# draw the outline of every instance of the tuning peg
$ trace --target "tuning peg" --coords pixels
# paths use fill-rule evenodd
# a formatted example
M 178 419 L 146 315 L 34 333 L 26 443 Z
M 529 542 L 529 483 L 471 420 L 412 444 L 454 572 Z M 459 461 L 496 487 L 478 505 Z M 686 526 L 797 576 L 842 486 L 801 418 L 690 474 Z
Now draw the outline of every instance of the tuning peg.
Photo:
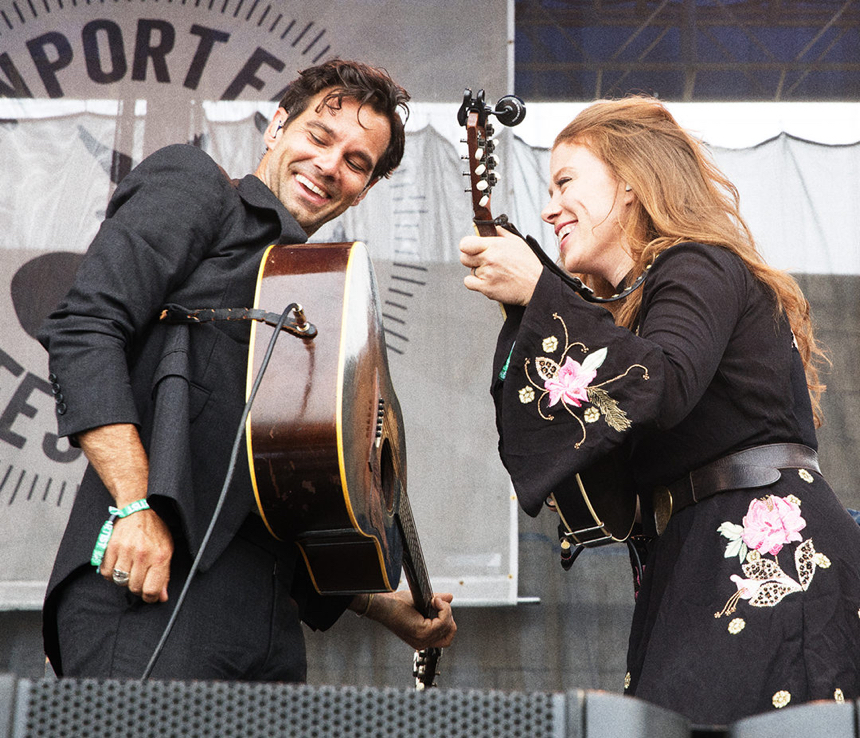
M 475 188 L 482 192 L 488 189 L 492 185 L 485 179 L 476 183 Z
M 476 167 L 474 171 L 475 175 L 476 175 L 480 177 L 484 175 L 487 170 L 487 169 L 486 165 L 482 163 L 477 167 Z
M 482 148 L 476 148 L 474 156 L 477 161 L 482 161 L 484 158 L 484 149 Z
M 492 169 L 498 166 L 500 162 L 499 157 L 494 154 L 490 154 L 487 158 L 487 165 Z
M 488 195 L 484 195 L 479 201 L 479 206 L 482 207 L 487 207 L 488 204 L 490 200 L 490 198 Z

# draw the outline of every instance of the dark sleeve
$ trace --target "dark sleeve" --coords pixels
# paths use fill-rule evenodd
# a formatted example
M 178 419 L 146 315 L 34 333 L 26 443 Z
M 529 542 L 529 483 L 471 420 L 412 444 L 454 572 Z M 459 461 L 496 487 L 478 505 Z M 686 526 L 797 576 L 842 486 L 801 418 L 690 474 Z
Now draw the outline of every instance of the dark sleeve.
M 42 326 L 38 338 L 49 352 L 49 367 L 64 401 L 58 412 L 59 435 L 69 435 L 103 425 L 117 423 L 140 423 L 131 392 L 127 359 L 134 340 L 157 315 L 166 298 L 191 273 L 213 241 L 221 223 L 226 179 L 210 157 L 192 146 L 177 145 L 162 149 L 145 160 L 122 181 L 109 205 L 106 218 L 89 249 L 68 295 Z
M 314 588 L 306 567 L 300 560 L 295 567 L 291 594 L 298 606 L 301 620 L 309 627 L 314 630 L 324 631 L 331 627 L 346 610 L 354 595 L 320 595 Z
M 650 428 L 669 428 L 681 421 L 700 399 L 714 375 L 743 308 L 746 287 L 745 268 L 735 256 L 715 247 L 684 243 L 661 254 L 645 282 L 638 335 L 616 325 L 606 308 L 585 301 L 546 270 L 515 331 L 503 330 L 497 350 L 494 394 L 500 435 L 500 451 L 524 510 L 531 515 L 538 514 L 545 499 L 558 487 L 571 484 L 573 475 L 589 467 L 594 461 L 624 442 L 629 433 L 646 432 Z

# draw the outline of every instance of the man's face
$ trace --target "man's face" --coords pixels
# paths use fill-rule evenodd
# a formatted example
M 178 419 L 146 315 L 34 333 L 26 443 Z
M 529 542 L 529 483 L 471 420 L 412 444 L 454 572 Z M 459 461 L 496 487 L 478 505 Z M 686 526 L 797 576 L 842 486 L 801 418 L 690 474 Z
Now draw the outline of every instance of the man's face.
M 352 99 L 344 98 L 341 107 L 333 109 L 325 105 L 317 109 L 329 90 L 325 90 L 310 100 L 306 110 L 288 122 L 285 109 L 279 108 L 263 136 L 268 148 L 255 173 L 276 195 L 309 236 L 325 223 L 341 214 L 349 207 L 358 203 L 372 184 L 371 175 L 377 163 L 388 147 L 391 131 L 386 117 Z

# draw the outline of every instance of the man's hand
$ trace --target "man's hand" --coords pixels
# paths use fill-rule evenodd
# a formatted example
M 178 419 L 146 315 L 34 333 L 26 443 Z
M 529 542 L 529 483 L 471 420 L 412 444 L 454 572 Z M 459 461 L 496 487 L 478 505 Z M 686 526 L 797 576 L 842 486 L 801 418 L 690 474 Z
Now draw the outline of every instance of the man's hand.
M 100 569 L 101 575 L 112 582 L 114 569 L 129 573 L 128 589 L 148 603 L 166 602 L 168 598 L 167 587 L 173 550 L 172 536 L 163 520 L 152 510 L 142 510 L 122 519 L 117 520 Z
M 101 575 L 112 582 L 115 569 L 129 574 L 128 589 L 149 603 L 168 601 L 167 586 L 173 549 L 172 537 L 165 523 L 152 509 L 132 513 L 123 519 L 117 519 L 100 568 Z M 148 460 L 135 426 L 128 424 L 118 424 L 95 428 L 79 435 L 78 440 L 87 458 L 114 499 L 116 507 L 120 509 L 133 502 L 147 497 L 148 471 Z M 105 520 L 109 513 L 105 509 Z
M 430 619 L 425 618 L 415 609 L 412 594 L 407 591 L 375 594 L 365 616 L 382 624 L 416 650 L 434 647 L 443 648 L 451 644 L 457 629 L 450 603 L 453 599 L 453 595 L 448 593 L 435 594 L 431 604 L 437 611 L 437 617 Z M 358 595 L 350 606 L 354 611 L 363 612 L 367 606 L 369 595 Z
M 539 260 L 523 239 L 500 227 L 496 229 L 499 235 L 493 237 L 467 236 L 460 241 L 461 263 L 472 270 L 464 279 L 464 284 L 468 289 L 480 292 L 489 298 L 507 305 L 528 305 L 543 268 Z

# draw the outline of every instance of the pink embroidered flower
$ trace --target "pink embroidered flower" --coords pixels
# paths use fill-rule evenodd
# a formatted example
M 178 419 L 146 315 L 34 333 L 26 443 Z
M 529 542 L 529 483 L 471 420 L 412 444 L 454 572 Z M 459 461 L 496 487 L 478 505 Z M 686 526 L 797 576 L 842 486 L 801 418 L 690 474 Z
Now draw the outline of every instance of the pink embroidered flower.
M 784 545 L 792 541 L 803 541 L 799 531 L 806 527 L 806 523 L 801 515 L 799 505 L 784 498 L 770 496 L 764 500 L 756 499 L 751 502 L 747 513 L 743 519 L 743 542 L 752 549 L 777 555 Z
M 587 387 L 597 374 L 596 370 L 584 369 L 581 364 L 568 357 L 559 369 L 555 377 L 546 380 L 544 387 L 549 393 L 549 407 L 553 406 L 562 398 L 565 403 L 581 407 L 581 401 L 587 401 Z

